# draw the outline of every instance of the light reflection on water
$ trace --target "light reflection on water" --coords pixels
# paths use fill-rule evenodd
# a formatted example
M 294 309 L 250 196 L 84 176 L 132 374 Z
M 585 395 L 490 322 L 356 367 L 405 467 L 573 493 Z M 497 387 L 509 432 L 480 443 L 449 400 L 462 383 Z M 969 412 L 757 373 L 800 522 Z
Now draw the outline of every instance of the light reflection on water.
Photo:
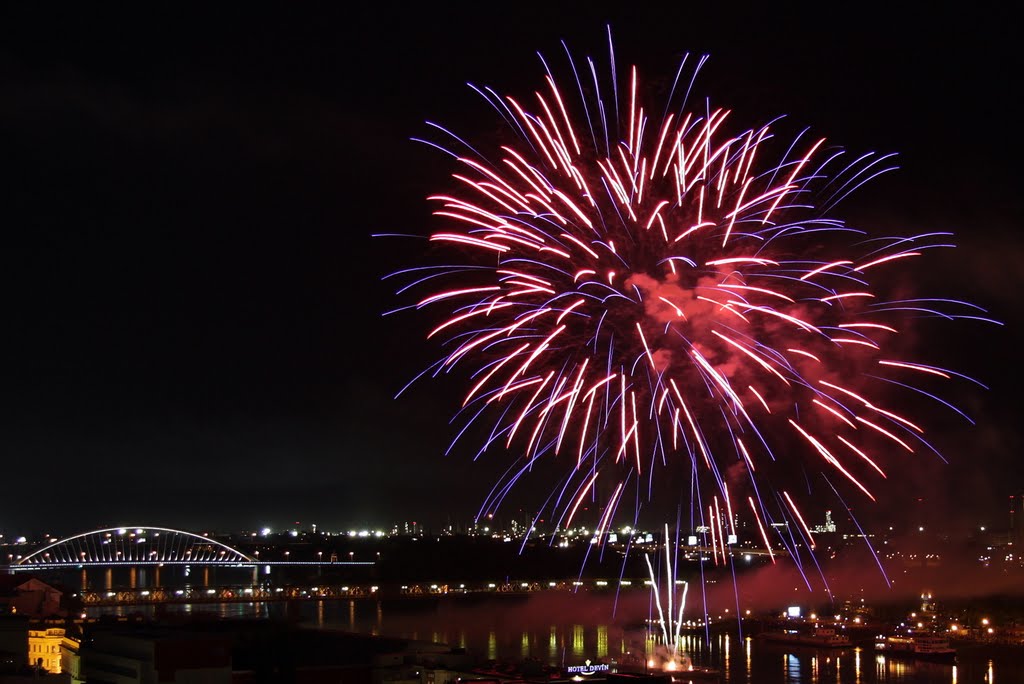
M 572 655 L 578 658 L 582 658 L 585 654 L 584 637 L 584 629 L 583 625 L 577 624 L 572 626 L 573 633 L 572 642 L 573 644 Z
M 293 603 L 243 603 L 167 606 L 167 612 L 204 613 L 225 617 L 290 617 L 308 626 L 447 643 L 492 660 L 534 658 L 559 666 L 581 664 L 587 659 L 603 662 L 622 662 L 631 655 L 653 651 L 653 642 L 640 629 L 628 629 L 605 618 L 580 620 L 569 614 L 563 622 L 548 614 L 518 613 L 504 605 L 476 605 L 464 610 L 456 602 L 408 611 L 405 606 L 353 600 L 319 600 Z M 791 684 L 955 684 L 1024 682 L 1024 651 L 995 657 L 962 652 L 956 666 L 888 658 L 860 648 L 827 651 L 762 643 L 755 637 L 733 633 L 712 634 L 709 640 L 703 632 L 683 635 L 682 644 L 695 664 L 719 668 L 726 684 L 773 682 Z M 89 614 L 129 615 L 141 612 L 136 607 L 88 609 Z M 153 615 L 152 607 L 141 613 Z

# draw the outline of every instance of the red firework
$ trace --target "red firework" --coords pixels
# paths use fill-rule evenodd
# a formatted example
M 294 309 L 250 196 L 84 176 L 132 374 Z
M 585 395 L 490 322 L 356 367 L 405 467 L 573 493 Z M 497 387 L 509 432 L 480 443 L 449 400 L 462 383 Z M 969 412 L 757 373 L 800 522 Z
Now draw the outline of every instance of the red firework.
M 635 68 L 630 71 L 623 103 L 600 100 L 601 84 L 591 63 L 592 81 L 564 94 L 550 71 L 530 102 L 478 90 L 505 118 L 518 142 L 478 151 L 459 141 L 453 190 L 429 197 L 445 227 L 430 237 L 454 263 L 401 271 L 412 281 L 401 289 L 426 291 L 414 307 L 441 310 L 445 318 L 426 337 L 443 341 L 446 353 L 428 372 L 436 375 L 461 368 L 470 378 L 461 409 L 471 422 L 483 421 L 491 431 L 482 448 L 501 440 L 518 458 L 485 500 L 481 513 L 493 512 L 515 482 L 541 458 L 558 458 L 566 467 L 547 504 L 561 528 L 569 528 L 583 501 L 601 491 L 595 537 L 609 529 L 631 481 L 648 494 L 661 469 L 682 470 L 694 485 L 685 488 L 716 557 L 724 563 L 740 509 L 752 515 L 766 548 L 815 546 L 808 521 L 781 480 L 760 474 L 798 462 L 819 471 L 837 496 L 843 487 L 870 499 L 893 454 L 932 451 L 921 426 L 886 403 L 895 389 L 956 409 L 932 393 L 931 385 L 966 377 L 931 364 L 905 360 L 896 342 L 913 316 L 980 319 L 979 308 L 954 300 L 893 298 L 884 294 L 887 271 L 947 243 L 947 233 L 872 238 L 827 215 L 837 203 L 866 181 L 890 169 L 891 155 L 866 154 L 849 163 L 846 152 L 802 135 L 781 146 L 768 125 L 734 132 L 727 109 L 677 109 L 652 118 Z M 792 522 L 789 538 L 770 539 L 777 521 Z

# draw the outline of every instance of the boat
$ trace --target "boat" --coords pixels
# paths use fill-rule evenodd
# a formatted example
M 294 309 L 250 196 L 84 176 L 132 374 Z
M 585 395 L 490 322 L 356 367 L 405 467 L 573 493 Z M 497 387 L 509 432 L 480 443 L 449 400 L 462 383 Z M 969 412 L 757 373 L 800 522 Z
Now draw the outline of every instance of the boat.
M 671 681 L 677 684 L 688 684 L 691 682 L 721 681 L 722 675 L 721 670 L 712 667 L 698 666 L 690 666 L 689 669 L 673 671 L 669 672 L 671 677 Z
M 956 649 L 949 644 L 948 639 L 939 634 L 928 632 L 907 632 L 880 636 L 875 641 L 875 651 L 894 657 L 903 657 L 940 662 L 956 662 Z
M 840 648 L 852 646 L 852 642 L 846 635 L 838 633 L 833 627 L 815 626 L 813 630 L 809 633 L 798 630 L 788 630 L 777 632 L 763 632 L 760 636 L 763 640 L 771 642 L 825 648 Z
M 609 681 L 613 681 L 621 684 L 632 678 L 643 677 L 646 681 L 653 676 L 663 676 L 675 684 L 688 684 L 692 682 L 721 682 L 723 674 L 719 668 L 689 664 L 675 668 L 671 666 L 653 667 L 651 662 L 642 663 L 627 662 L 623 661 L 605 678 Z

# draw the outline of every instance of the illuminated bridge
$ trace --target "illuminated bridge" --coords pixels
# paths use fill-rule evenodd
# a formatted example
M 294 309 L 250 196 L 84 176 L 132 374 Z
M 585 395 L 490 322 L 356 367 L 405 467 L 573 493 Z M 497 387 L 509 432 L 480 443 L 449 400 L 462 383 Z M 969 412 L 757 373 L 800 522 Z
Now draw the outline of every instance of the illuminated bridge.
M 242 552 L 214 539 L 194 533 L 168 528 L 147 526 L 111 528 L 96 530 L 79 534 L 54 542 L 12 562 L 8 567 L 11 572 L 82 567 L 193 565 L 235 567 L 254 567 L 257 562 Z

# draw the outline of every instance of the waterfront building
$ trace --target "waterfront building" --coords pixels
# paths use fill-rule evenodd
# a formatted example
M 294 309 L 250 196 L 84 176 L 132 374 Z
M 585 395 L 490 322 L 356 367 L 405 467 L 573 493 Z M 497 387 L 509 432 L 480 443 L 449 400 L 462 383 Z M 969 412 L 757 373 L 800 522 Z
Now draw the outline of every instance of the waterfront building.
M 43 618 L 59 616 L 63 615 L 61 607 L 62 591 L 32 576 L 18 575 L 0 575 L 0 614 L 6 613 L 23 615 L 32 618 Z
M 55 674 L 62 672 L 61 653 L 61 647 L 66 630 L 62 627 L 42 625 L 32 625 L 27 631 L 27 643 L 28 647 L 27 664 L 40 670 Z

